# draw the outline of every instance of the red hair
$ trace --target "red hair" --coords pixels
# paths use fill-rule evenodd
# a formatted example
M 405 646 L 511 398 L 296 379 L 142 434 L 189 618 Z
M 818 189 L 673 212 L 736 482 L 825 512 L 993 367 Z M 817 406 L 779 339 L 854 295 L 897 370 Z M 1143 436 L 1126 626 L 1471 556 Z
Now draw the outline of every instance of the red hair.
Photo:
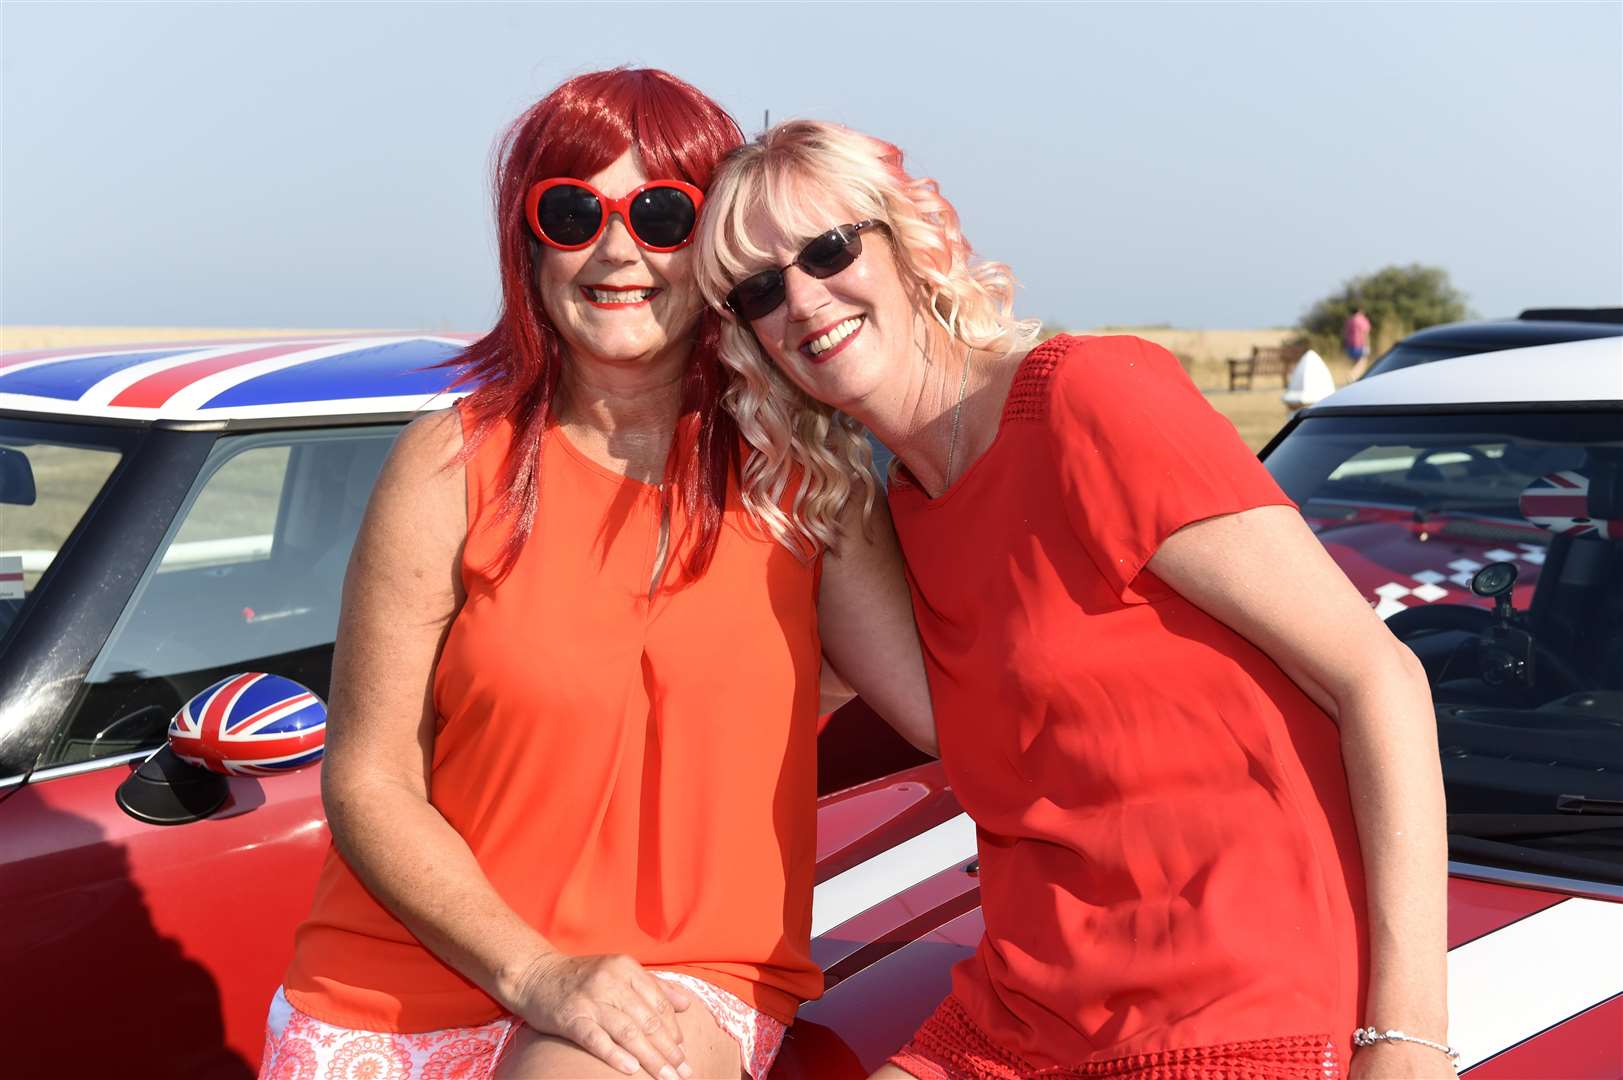
M 537 464 L 559 384 L 565 346 L 540 304 L 535 285 L 539 246 L 531 236 L 523 207 L 526 193 L 536 181 L 557 175 L 589 178 L 633 147 L 649 179 L 681 179 L 704 190 L 723 155 L 743 142 L 741 129 L 722 108 L 692 86 L 661 70 L 623 68 L 585 74 L 564 82 L 520 117 L 506 133 L 498 149 L 494 186 L 503 309 L 493 329 L 453 362 L 464 370 L 457 383 L 478 383 L 463 403 L 475 424 L 459 460 L 466 462 L 502 418 L 510 419 L 515 435 L 501 474 L 504 490 L 497 513 L 514 524 L 497 560 L 501 574 L 510 570 L 533 530 L 538 495 Z M 729 477 L 737 474 L 739 453 L 736 423 L 720 405 L 725 382 L 717 357 L 720 334 L 719 315 L 707 308 L 700 318 L 682 387 L 679 418 L 665 470 L 662 511 L 680 499 L 688 521 L 671 552 L 692 540 L 681 566 L 695 578 L 709 565 L 719 533 Z

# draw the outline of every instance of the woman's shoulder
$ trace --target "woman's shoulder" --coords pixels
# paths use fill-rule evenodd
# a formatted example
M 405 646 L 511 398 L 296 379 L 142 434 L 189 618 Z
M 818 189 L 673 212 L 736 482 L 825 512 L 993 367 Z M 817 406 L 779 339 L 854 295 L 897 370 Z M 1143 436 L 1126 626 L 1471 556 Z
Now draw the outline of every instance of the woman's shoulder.
M 461 408 L 450 408 L 422 415 L 408 423 L 402 430 L 391 452 L 390 463 L 394 470 L 422 478 L 424 482 L 433 483 L 431 478 L 453 471 L 460 480 L 461 470 L 459 461 L 467 435 Z
M 416 580 L 425 589 L 453 580 L 441 572 L 446 565 L 454 566 L 466 534 L 467 518 L 463 471 L 459 459 L 463 437 L 456 410 L 444 410 L 417 418 L 407 425 L 397 438 L 371 491 L 350 567 L 350 576 L 372 584 Z
M 1022 360 L 1007 397 L 1005 418 L 1013 421 L 1030 420 L 1043 421 L 1073 419 L 1113 408 L 1119 414 L 1135 404 L 1166 397 L 1169 388 L 1193 388 L 1176 357 L 1161 346 L 1132 335 L 1076 335 L 1058 334 L 1038 344 Z
M 1154 376 L 1172 373 L 1182 374 L 1182 368 L 1176 356 L 1162 346 L 1136 335 L 1061 335 L 1048 339 L 1034 348 L 1028 360 L 1037 360 L 1037 367 L 1048 367 L 1068 380 L 1102 379 L 1132 374 Z
M 453 517 L 460 518 L 464 511 L 465 469 L 461 459 L 465 436 L 460 410 L 453 408 L 426 414 L 408 423 L 396 440 L 378 480 L 378 490 L 383 493 L 399 492 L 404 498 L 373 500 L 409 512 L 411 516 L 437 519 L 445 511 L 455 511 Z

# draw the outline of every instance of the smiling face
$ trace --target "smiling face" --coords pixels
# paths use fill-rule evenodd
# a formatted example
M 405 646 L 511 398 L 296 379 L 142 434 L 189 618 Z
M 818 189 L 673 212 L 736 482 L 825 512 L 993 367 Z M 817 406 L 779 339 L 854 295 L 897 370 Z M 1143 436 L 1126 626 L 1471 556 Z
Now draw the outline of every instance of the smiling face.
M 651 252 L 638 245 L 618 215 L 612 217 L 595 243 L 579 251 L 563 251 L 541 244 L 536 286 L 544 310 L 575 358 L 618 364 L 644 363 L 688 348 L 703 304 L 691 270 L 692 245 L 670 253 Z M 651 179 L 629 148 L 609 166 L 590 177 L 580 177 L 611 198 L 620 198 Z
M 846 269 L 819 280 L 793 264 L 784 272 L 785 301 L 774 310 L 749 324 L 765 352 L 794 383 L 817 400 L 854 414 L 902 368 L 914 346 L 914 313 L 908 289 L 901 275 L 887 231 L 879 227 L 861 232 L 861 253 Z M 790 265 L 812 236 L 788 235 L 761 210 L 747 217 L 747 231 L 756 244 L 771 253 L 772 266 Z M 856 221 L 850 211 L 830 208 L 825 215 L 828 229 Z

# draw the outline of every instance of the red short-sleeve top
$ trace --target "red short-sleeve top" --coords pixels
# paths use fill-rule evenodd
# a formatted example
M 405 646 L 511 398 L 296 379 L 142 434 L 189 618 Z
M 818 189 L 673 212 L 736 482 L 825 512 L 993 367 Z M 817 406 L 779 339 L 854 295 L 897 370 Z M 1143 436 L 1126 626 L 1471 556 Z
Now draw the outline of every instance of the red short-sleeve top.
M 1038 1068 L 1068 1068 L 1126 1056 L 1172 1054 L 1258 1038 L 1346 1046 L 1361 996 L 1363 880 L 1335 725 L 1266 655 L 1143 569 L 1164 539 L 1186 524 L 1259 506 L 1291 504 L 1224 418 L 1212 409 L 1167 351 L 1134 337 L 1059 337 L 1030 351 L 1013 381 L 994 443 L 948 491 L 933 501 L 901 474 L 889 492 L 926 656 L 943 760 L 956 794 L 978 825 L 985 938 L 954 974 L 954 995 L 985 1035 Z
M 732 480 L 712 561 L 698 580 L 686 580 L 674 551 L 659 589 L 650 591 L 660 532 L 659 490 L 596 465 L 553 428 L 543 444 L 535 528 L 508 576 L 498 579 L 492 567 L 511 526 L 497 512 L 512 429 L 504 420 L 466 463 L 469 529 L 460 571 L 467 596 L 449 631 L 432 679 L 436 732 L 429 787 L 431 803 L 464 838 L 492 886 L 516 912 L 566 953 L 627 953 L 647 966 L 703 978 L 784 1022 L 823 986 L 809 946 L 815 850 L 815 745 L 821 656 L 816 614 L 821 559 L 801 560 L 753 523 Z M 334 849 L 321 872 L 311 915 L 298 929 L 284 990 L 294 1006 L 328 1023 L 370 1030 L 418 1032 L 484 1023 L 501 1015 L 500 1005 L 429 951 L 375 899 Z M 683 537 L 686 518 L 677 499 L 669 536 Z

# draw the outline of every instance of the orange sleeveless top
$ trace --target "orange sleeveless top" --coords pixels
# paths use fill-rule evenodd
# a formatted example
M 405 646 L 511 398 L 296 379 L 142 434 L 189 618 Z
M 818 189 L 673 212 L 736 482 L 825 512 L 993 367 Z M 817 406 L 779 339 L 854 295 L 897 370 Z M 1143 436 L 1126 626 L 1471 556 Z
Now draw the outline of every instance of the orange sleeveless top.
M 820 659 L 816 606 L 820 560 L 806 566 L 749 519 L 733 479 L 711 567 L 697 582 L 684 581 L 677 550 L 651 600 L 650 586 L 659 538 L 659 490 L 592 463 L 555 428 L 544 439 L 535 529 L 508 577 L 498 583 L 489 569 L 507 533 L 496 517 L 500 468 L 513 432 L 504 420 L 466 464 L 469 529 L 460 571 L 467 596 L 449 632 L 432 681 L 437 721 L 429 800 L 464 838 L 500 897 L 557 947 L 571 954 L 624 953 L 651 967 L 704 978 L 785 1023 L 823 984 L 809 950 L 815 846 L 815 747 Z M 298 929 L 284 991 L 294 1007 L 331 1024 L 370 1030 L 413 1032 L 480 1024 L 504 1014 L 494 1000 L 432 954 L 366 890 L 335 850 L 328 851 L 311 914 Z M 669 536 L 681 537 L 684 515 L 675 505 Z

